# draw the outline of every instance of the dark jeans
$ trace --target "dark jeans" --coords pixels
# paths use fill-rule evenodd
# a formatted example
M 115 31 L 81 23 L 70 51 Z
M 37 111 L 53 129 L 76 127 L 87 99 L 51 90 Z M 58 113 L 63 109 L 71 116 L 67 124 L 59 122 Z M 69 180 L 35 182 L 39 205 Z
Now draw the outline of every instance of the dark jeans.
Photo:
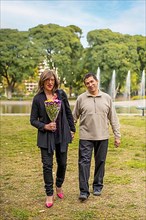
M 53 157 L 53 153 L 48 153 L 48 149 L 43 148 L 39 148 L 41 149 L 41 154 L 43 166 L 43 173 L 44 181 L 45 185 L 46 195 L 49 196 L 53 195 L 54 190 L 53 189 Z M 66 168 L 67 164 L 67 152 L 60 152 L 60 145 L 56 145 L 56 151 L 55 149 L 56 155 L 57 168 L 56 177 L 56 185 L 57 187 L 61 187 L 64 181 L 65 177 Z
M 93 141 L 87 140 L 80 140 L 79 143 L 79 159 L 78 163 L 79 167 L 79 183 L 80 193 L 83 194 L 89 195 L 89 185 L 88 183 L 90 175 L 90 170 L 92 154 L 93 148 L 94 150 L 95 168 L 94 172 L 93 189 L 94 190 L 102 190 L 103 186 L 103 181 L 105 170 L 105 164 L 108 146 L 108 140 Z

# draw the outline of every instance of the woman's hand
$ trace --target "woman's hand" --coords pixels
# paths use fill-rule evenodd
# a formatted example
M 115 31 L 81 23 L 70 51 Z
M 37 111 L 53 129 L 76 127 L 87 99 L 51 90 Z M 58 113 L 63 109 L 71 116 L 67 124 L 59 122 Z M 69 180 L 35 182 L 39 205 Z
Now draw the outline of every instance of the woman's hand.
M 45 130 L 54 131 L 56 130 L 56 122 L 52 122 L 48 124 L 45 124 L 44 128 Z

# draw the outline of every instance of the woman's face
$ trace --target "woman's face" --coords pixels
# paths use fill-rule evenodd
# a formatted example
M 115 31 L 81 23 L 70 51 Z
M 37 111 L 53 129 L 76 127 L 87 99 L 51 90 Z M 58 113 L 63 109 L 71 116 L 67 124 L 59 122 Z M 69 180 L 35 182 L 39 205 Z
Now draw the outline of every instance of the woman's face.
M 48 91 L 52 91 L 54 87 L 55 83 L 55 80 L 54 76 L 51 76 L 50 78 L 44 81 L 44 90 Z

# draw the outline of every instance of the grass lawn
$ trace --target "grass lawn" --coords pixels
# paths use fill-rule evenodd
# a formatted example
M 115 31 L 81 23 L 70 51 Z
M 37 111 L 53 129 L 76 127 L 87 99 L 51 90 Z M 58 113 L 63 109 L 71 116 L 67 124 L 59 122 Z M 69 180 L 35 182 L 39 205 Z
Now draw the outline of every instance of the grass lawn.
M 37 130 L 30 125 L 28 116 L 2 116 L 1 119 L 1 216 L 0 220 L 87 220 L 146 220 L 145 205 L 145 198 L 146 194 L 145 187 L 146 180 L 145 165 L 146 154 L 145 147 L 145 130 L 145 117 L 135 116 L 119 116 L 121 126 L 122 142 L 120 148 L 115 148 L 113 144 L 113 135 L 110 129 L 111 136 L 109 144 L 109 149 L 107 157 L 103 194 L 99 197 L 92 196 L 92 186 L 94 166 L 94 160 L 92 160 L 90 180 L 89 182 L 91 193 L 88 201 L 81 203 L 78 199 L 79 194 L 78 183 L 78 131 L 73 142 L 69 147 L 68 158 L 68 163 L 65 181 L 63 187 L 65 198 L 61 200 L 55 196 L 54 206 L 50 209 L 48 209 L 44 206 L 45 202 L 44 184 L 42 174 L 42 167 L 39 150 L 36 146 L 36 136 Z M 56 163 L 54 159 L 54 172 L 56 168 Z

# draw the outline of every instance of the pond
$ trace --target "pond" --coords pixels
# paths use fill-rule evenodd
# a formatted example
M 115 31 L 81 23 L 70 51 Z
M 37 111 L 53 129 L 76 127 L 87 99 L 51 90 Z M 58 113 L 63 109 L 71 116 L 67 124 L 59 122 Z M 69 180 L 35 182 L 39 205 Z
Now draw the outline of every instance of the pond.
M 30 114 L 31 108 L 31 101 L 3 101 L 2 103 L 1 101 L 0 109 L 0 113 L 3 114 Z
M 32 102 L 30 101 L 2 101 L 0 107 L 0 112 L 2 115 L 5 114 L 30 114 L 31 110 L 31 106 Z M 144 112 L 144 116 L 146 113 L 146 109 L 142 110 L 141 108 L 137 108 L 136 106 L 127 107 L 129 106 L 121 106 L 115 105 L 116 108 L 116 112 L 119 114 L 129 114 L 142 115 Z M 74 101 L 73 103 L 70 103 L 71 107 L 72 110 L 74 106 Z
M 30 114 L 31 110 L 31 108 L 32 102 L 30 101 L 2 101 L 0 107 L 0 114 L 4 115 L 5 114 Z M 71 109 L 73 109 L 73 105 L 71 103 Z

